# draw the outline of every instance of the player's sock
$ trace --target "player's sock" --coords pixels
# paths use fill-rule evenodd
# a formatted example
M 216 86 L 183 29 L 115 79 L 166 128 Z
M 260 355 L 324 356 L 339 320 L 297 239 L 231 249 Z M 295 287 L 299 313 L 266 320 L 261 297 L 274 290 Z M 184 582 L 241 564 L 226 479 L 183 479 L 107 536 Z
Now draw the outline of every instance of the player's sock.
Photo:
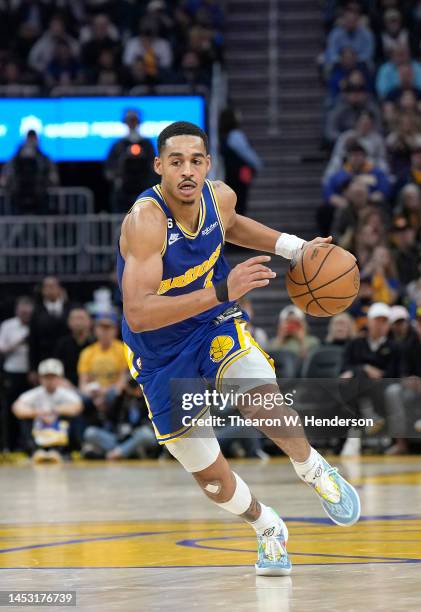
M 265 505 L 260 502 L 261 510 L 261 514 L 257 520 L 253 522 L 250 522 L 250 524 L 255 530 L 258 535 L 275 536 L 279 535 L 282 532 L 283 522 L 273 509 Z
M 325 468 L 325 465 L 322 457 L 315 449 L 311 447 L 309 457 L 303 462 L 298 462 L 292 459 L 291 461 L 297 474 L 302 480 L 316 489 L 316 491 L 331 502 L 338 502 L 340 499 L 340 492 L 336 483 L 329 475 Z

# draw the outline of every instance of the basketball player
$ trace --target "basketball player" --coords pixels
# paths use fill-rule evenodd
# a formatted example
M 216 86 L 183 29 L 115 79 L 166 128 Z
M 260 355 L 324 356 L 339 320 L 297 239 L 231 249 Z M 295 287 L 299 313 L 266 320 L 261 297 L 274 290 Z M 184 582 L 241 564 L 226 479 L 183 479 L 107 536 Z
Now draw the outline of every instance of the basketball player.
M 205 180 L 211 165 L 206 134 L 194 124 L 178 122 L 170 125 L 159 136 L 155 170 L 161 177 L 161 183 L 141 194 L 125 218 L 122 226 L 118 256 L 118 277 L 123 296 L 124 312 L 122 331 L 131 373 L 142 386 L 157 438 L 194 478 L 207 496 L 221 508 L 246 520 L 256 531 L 258 542 L 256 570 L 259 575 L 287 575 L 292 571 L 286 548 L 288 529 L 276 512 L 256 499 L 245 482 L 230 468 L 211 429 L 205 436 L 194 435 L 195 428 L 184 424 L 182 406 L 172 406 L 170 379 L 210 379 L 219 384 L 225 379 L 235 379 L 240 393 L 279 392 L 270 360 L 245 329 L 246 318 L 235 302 L 254 288 L 267 286 L 276 275 L 267 265 L 270 259 L 267 255 L 252 257 L 230 270 L 223 254 L 224 241 L 290 259 L 306 243 L 298 237 L 279 232 L 235 213 L 236 195 L 226 184 Z M 359 519 L 360 505 L 357 493 L 309 444 L 305 438 L 272 433 L 271 438 L 290 458 L 297 475 L 315 491 L 329 517 L 339 525 L 349 526 Z M 206 416 L 206 408 L 200 407 L 191 416 Z M 331 238 L 317 238 L 311 242 L 330 242 Z

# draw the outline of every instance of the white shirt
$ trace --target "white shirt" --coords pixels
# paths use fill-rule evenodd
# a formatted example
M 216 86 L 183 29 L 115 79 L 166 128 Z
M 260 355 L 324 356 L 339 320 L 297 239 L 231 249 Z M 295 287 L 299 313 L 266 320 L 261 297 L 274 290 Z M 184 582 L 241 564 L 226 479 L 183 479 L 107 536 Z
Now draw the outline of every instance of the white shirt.
M 64 299 L 60 299 L 53 302 L 51 301 L 44 301 L 44 305 L 50 315 L 62 316 L 64 304 Z
M 151 46 L 152 50 L 156 57 L 158 63 L 161 68 L 170 68 L 172 64 L 172 52 L 170 44 L 167 40 L 160 38 L 155 38 L 152 42 Z M 146 51 L 139 37 L 135 37 L 130 39 L 129 39 L 125 47 L 123 57 L 123 63 L 128 66 L 132 65 L 138 57 L 143 57 Z
M 27 341 L 20 344 L 13 350 L 9 350 L 19 342 L 28 337 L 29 333 L 29 326 L 24 324 L 18 317 L 14 317 L 3 322 L 0 327 L 0 352 L 5 353 L 5 360 L 3 366 L 4 371 L 10 373 L 27 373 L 29 370 L 29 347 Z
M 80 398 L 78 394 L 71 389 L 63 387 L 59 387 L 52 393 L 48 393 L 46 389 L 41 385 L 22 394 L 18 399 L 35 409 L 42 409 L 46 413 L 54 413 L 59 405 L 71 403 L 80 403 Z

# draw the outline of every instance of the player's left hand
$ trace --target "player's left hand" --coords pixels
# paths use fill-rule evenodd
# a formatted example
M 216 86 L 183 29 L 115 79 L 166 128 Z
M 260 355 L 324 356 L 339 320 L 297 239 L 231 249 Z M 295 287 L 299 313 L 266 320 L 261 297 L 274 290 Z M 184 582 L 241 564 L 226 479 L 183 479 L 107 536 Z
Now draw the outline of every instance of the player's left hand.
M 314 239 L 305 243 L 304 246 L 305 247 L 318 244 L 321 243 L 327 244 L 331 243 L 333 239 L 332 236 L 326 237 L 328 238 L 317 237 Z

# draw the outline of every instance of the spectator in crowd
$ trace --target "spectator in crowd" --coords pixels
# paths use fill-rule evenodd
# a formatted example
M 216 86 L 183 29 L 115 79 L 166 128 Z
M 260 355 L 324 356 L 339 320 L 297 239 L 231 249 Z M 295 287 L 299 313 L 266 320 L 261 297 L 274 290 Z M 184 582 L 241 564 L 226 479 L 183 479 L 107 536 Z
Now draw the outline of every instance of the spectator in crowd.
M 397 181 L 395 188 L 395 192 L 399 193 L 402 188 L 407 184 L 411 183 L 421 188 L 421 141 L 414 146 L 411 152 L 411 161 L 410 168 L 408 174 Z
M 106 159 L 105 168 L 106 178 L 113 184 L 114 190 L 112 198 L 112 211 L 116 213 L 125 213 L 134 202 L 137 195 L 153 185 L 155 176 L 153 168 L 155 153 L 154 147 L 150 141 L 140 135 L 141 120 L 137 110 L 130 109 L 125 113 L 124 121 L 128 129 L 127 135 L 113 144 Z
M 334 65 L 327 80 L 328 95 L 327 104 L 330 108 L 334 104 L 338 97 L 344 90 L 352 73 L 356 70 L 363 75 L 365 83 L 367 89 L 372 89 L 372 80 L 370 72 L 366 65 L 362 62 L 359 62 L 356 54 L 352 47 L 345 47 L 341 50 L 339 62 Z
M 78 372 L 77 368 L 80 355 L 82 350 L 94 343 L 95 339 L 92 333 L 92 320 L 87 310 L 82 307 L 75 307 L 68 313 L 67 323 L 70 333 L 60 338 L 57 342 L 55 350 L 55 357 L 61 361 L 64 367 L 64 376 L 73 386 L 78 387 Z
M 398 201 L 395 211 L 396 216 L 405 219 L 409 226 L 413 227 L 415 229 L 417 237 L 421 240 L 421 188 L 414 184 L 410 183 L 404 186 L 399 194 Z
M 344 352 L 341 377 L 345 379 L 354 379 L 358 386 L 350 386 L 351 396 L 358 388 L 358 392 L 354 398 L 350 398 L 348 402 L 357 414 L 361 414 L 366 418 L 372 418 L 374 422 L 374 427 L 366 427 L 367 433 L 376 433 L 384 424 L 384 419 L 380 416 L 383 411 L 383 386 L 374 383 L 384 378 L 397 378 L 400 374 L 400 360 L 398 348 L 388 336 L 390 329 L 389 317 L 391 309 L 385 304 L 377 302 L 369 308 L 367 318 L 367 334 L 363 337 L 357 337 L 351 340 L 347 345 Z M 361 447 L 361 441 L 359 437 L 355 437 L 357 432 L 350 430 L 348 439 L 343 449 L 343 454 L 359 454 Z
M 221 112 L 219 125 L 220 131 L 220 139 L 221 153 L 224 161 L 225 171 L 225 182 L 236 192 L 237 198 L 237 202 L 236 209 L 239 214 L 246 214 L 247 206 L 248 193 L 255 174 L 262 170 L 263 165 L 260 158 L 249 142 L 245 133 L 241 128 L 237 115 L 232 108 L 227 108 Z
M 361 83 L 352 84 L 348 81 L 344 88 L 343 93 L 338 99 L 334 106 L 328 113 L 326 121 L 325 138 L 330 145 L 334 145 L 336 141 L 343 132 L 354 129 L 358 119 L 363 111 L 370 113 L 373 118 L 375 130 L 379 131 L 381 127 L 381 120 L 379 107 L 370 97 L 365 84 Z
M 421 122 L 419 126 L 415 114 L 408 112 L 399 113 L 399 114 L 390 133 L 386 139 L 386 143 L 391 169 L 391 173 L 398 179 L 398 186 L 395 190 L 395 192 L 399 191 L 403 182 L 407 180 L 411 166 L 411 157 L 412 151 L 417 147 L 417 142 L 421 140 Z
M 402 284 L 406 285 L 417 279 L 421 274 L 421 250 L 420 245 L 417 241 L 416 229 L 410 225 L 404 217 L 396 217 L 393 224 L 391 237 L 393 245 L 392 250 L 392 254 L 397 273 L 397 276 Z
M 367 314 L 373 302 L 373 290 L 371 281 L 371 277 L 362 276 L 361 279 L 359 292 L 357 297 L 350 307 L 348 312 L 354 320 L 358 333 L 366 331 L 367 325 Z
M 109 17 L 104 14 L 98 14 L 92 18 L 92 25 L 85 28 L 81 33 L 81 38 L 83 41 L 81 56 L 85 67 L 89 69 L 95 69 L 99 61 L 101 54 L 105 51 L 109 52 L 113 57 L 117 57 L 120 53 L 119 36 L 118 30 L 110 21 Z
M 66 44 L 70 51 L 73 57 L 77 57 L 79 52 L 79 43 L 67 33 L 65 23 L 63 19 L 60 15 L 55 15 L 51 20 L 48 27 L 44 34 L 40 37 L 31 49 L 29 54 L 28 61 L 29 66 L 38 72 L 43 73 L 53 60 L 57 49 L 57 45 L 61 43 Z
M 343 196 L 337 196 L 344 198 L 344 204 L 339 207 L 329 207 L 328 212 L 334 213 L 334 217 L 332 233 L 340 246 L 346 249 L 352 248 L 355 238 L 355 232 L 361 221 L 362 215 L 370 208 L 369 191 L 366 183 L 358 177 L 351 180 L 343 192 Z
M 407 343 L 411 341 L 414 336 L 416 336 L 416 333 L 411 324 L 409 312 L 403 305 L 396 305 L 391 307 L 389 316 L 390 330 L 390 337 L 401 350 L 405 350 Z
M 170 77 L 172 82 L 185 85 L 189 85 L 193 89 L 198 86 L 210 86 L 210 73 L 203 68 L 199 55 L 195 51 L 187 50 L 182 56 L 180 64 L 180 69 L 173 79 Z
M 13 411 L 18 419 L 33 420 L 32 435 L 32 448 L 35 443 L 36 450 L 33 456 L 34 461 L 52 461 L 56 462 L 61 460 L 61 454 L 68 444 L 68 420 L 63 420 L 59 417 L 73 418 L 82 411 L 82 403 L 77 393 L 73 390 L 62 387 L 63 367 L 61 362 L 55 359 L 48 359 L 41 362 L 38 367 L 40 385 L 20 395 L 13 405 Z
M 30 373 L 31 381 L 34 385 L 37 380 L 36 371 L 39 363 L 44 360 L 54 355 L 57 343 L 59 339 L 68 333 L 67 320 L 71 307 L 64 289 L 59 280 L 55 277 L 50 276 L 45 278 L 42 282 L 41 291 L 41 300 L 35 307 L 30 326 L 29 344 L 30 354 Z
M 125 66 L 129 66 L 139 57 L 143 58 L 150 74 L 155 76 L 157 81 L 160 75 L 160 71 L 170 70 L 173 63 L 173 54 L 170 43 L 165 39 L 159 37 L 157 33 L 157 28 L 155 20 L 150 18 L 144 18 L 139 24 L 139 28 L 138 35 L 128 40 L 123 51 L 123 62 Z
M 384 246 L 379 245 L 375 248 L 372 256 L 362 269 L 362 274 L 366 276 L 371 276 L 373 291 L 373 299 L 376 303 L 380 301 L 388 305 L 392 305 L 396 302 L 399 295 L 400 285 L 396 268 L 392 255 L 391 250 Z
M 370 194 L 370 201 L 380 203 L 387 203 L 390 193 L 390 183 L 388 177 L 380 168 L 369 162 L 365 148 L 361 143 L 357 142 L 351 145 L 347 151 L 346 160 L 341 169 L 331 176 L 324 185 L 324 196 L 325 202 L 333 206 L 343 205 L 343 199 L 340 195 L 344 185 L 350 179 L 357 176 L 368 185 Z
M 415 334 L 409 337 L 402 350 L 402 380 L 391 385 L 386 390 L 385 396 L 387 420 L 391 435 L 395 437 L 395 444 L 386 453 L 393 455 L 406 454 L 409 450 L 408 440 L 404 435 L 410 437 L 416 426 L 416 431 L 420 432 L 421 424 L 418 418 L 416 422 L 416 410 L 421 404 L 421 307 L 416 314 Z
M 249 322 L 247 324 L 247 329 L 259 345 L 264 349 L 268 342 L 268 337 L 264 329 L 253 325 L 254 313 L 253 303 L 249 297 L 246 296 L 241 298 L 238 302 L 241 309 L 247 314 L 249 318 Z
M 363 269 L 366 264 L 371 261 L 375 248 L 384 243 L 385 235 L 379 228 L 370 226 L 365 223 L 365 217 L 363 216 L 360 223 L 357 226 L 353 239 L 353 245 L 352 250 L 355 254 L 358 260 L 360 268 Z
M 100 52 L 97 62 L 92 69 L 87 71 L 86 78 L 89 83 L 100 86 L 117 86 L 121 84 L 122 80 L 122 75 L 117 60 L 112 50 L 105 49 Z
M 2 322 L 0 329 L 0 354 L 3 359 L 4 389 L 7 413 L 6 434 L 6 445 L 8 449 L 13 450 L 19 447 L 19 430 L 18 423 L 10 409 L 11 406 L 18 396 L 28 389 L 29 385 L 28 379 L 29 365 L 29 347 L 28 343 L 29 331 L 29 325 L 33 311 L 33 301 L 27 297 L 22 297 L 17 300 L 15 308 L 15 316 Z
M 393 52 L 390 60 L 381 65 L 378 71 L 376 81 L 376 90 L 379 98 L 384 99 L 391 92 L 395 89 L 401 87 L 401 78 L 399 68 L 404 65 L 409 65 L 412 69 L 412 81 L 411 85 L 417 89 L 421 89 L 421 64 L 417 61 L 411 59 L 408 47 L 404 45 L 395 48 Z
M 51 86 L 64 86 L 80 84 L 82 83 L 82 76 L 81 65 L 78 59 L 73 54 L 71 48 L 66 41 L 58 41 L 55 47 L 52 58 L 46 69 L 46 81 Z
M 125 386 L 127 377 L 127 365 L 123 343 L 117 339 L 117 316 L 113 313 L 105 313 L 96 315 L 94 330 L 96 342 L 82 350 L 78 364 L 79 388 L 81 392 L 87 399 L 86 404 L 89 411 L 95 410 L 104 411 L 110 405 Z
M 344 312 L 329 319 L 328 331 L 325 342 L 326 344 L 340 346 L 344 346 L 356 336 L 356 328 L 354 320 L 348 313 Z
M 351 144 L 358 142 L 362 145 L 367 153 L 368 160 L 384 172 L 388 173 L 388 165 L 386 157 L 386 150 L 384 138 L 381 133 L 377 130 L 374 119 L 374 115 L 368 111 L 363 111 L 358 118 L 354 128 L 342 133 L 337 140 L 331 155 L 329 163 L 325 172 L 323 181 L 325 182 L 342 167 L 347 151 Z
M 404 27 L 401 13 L 397 10 L 392 8 L 385 11 L 384 16 L 384 27 L 380 34 L 381 44 L 381 54 L 383 58 L 390 58 L 397 47 L 409 47 L 409 31 Z
M 110 460 L 126 459 L 132 457 L 144 459 L 152 454 L 156 457 L 159 447 L 148 416 L 148 409 L 141 388 L 137 382 L 131 378 L 127 379 L 124 387 L 111 404 L 103 413 L 98 413 L 98 426 L 91 425 L 84 431 L 84 444 L 82 450 L 84 458 L 106 458 Z
M 23 143 L 18 149 L 15 155 L 3 166 L 0 182 L 10 196 L 13 214 L 44 214 L 48 213 L 46 202 L 48 187 L 57 185 L 59 181 L 58 173 L 55 165 L 51 160 L 40 148 L 38 137 L 34 130 L 29 130 Z
M 328 66 L 332 66 L 339 61 L 341 51 L 345 47 L 351 47 L 357 55 L 358 61 L 363 62 L 370 66 L 374 58 L 375 43 L 373 34 L 370 29 L 363 25 L 361 21 L 361 15 L 357 6 L 355 4 L 346 6 L 340 25 L 333 28 L 328 37 L 325 57 L 325 61 Z
M 305 358 L 311 350 L 317 347 L 320 343 L 317 337 L 308 334 L 305 314 L 297 307 L 293 305 L 288 305 L 280 312 L 279 317 L 277 333 L 276 337 L 271 340 L 268 345 L 270 350 L 276 350 L 283 349 L 288 350 L 295 354 L 301 358 Z

